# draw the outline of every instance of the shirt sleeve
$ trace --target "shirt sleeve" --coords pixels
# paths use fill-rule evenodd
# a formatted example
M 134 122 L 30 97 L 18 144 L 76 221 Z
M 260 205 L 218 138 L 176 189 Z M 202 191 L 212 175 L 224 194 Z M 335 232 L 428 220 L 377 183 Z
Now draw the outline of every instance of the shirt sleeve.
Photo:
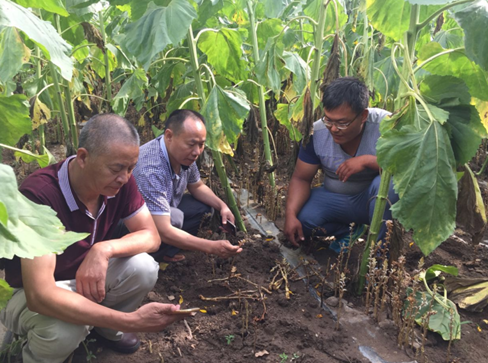
M 313 135 L 311 135 L 309 141 L 306 146 L 302 146 L 301 142 L 299 146 L 299 151 L 298 158 L 302 161 L 309 164 L 313 164 L 316 165 L 321 163 L 320 158 L 316 155 L 313 142 Z
M 198 182 L 200 179 L 200 174 L 196 163 L 193 163 L 190 167 L 188 179 L 188 184 L 192 184 Z
M 169 203 L 171 195 L 171 182 L 166 180 L 166 178 L 160 170 L 160 173 L 151 172 L 146 170 L 147 171 L 137 174 L 137 179 L 136 179 L 138 188 L 144 199 L 151 214 L 156 215 L 170 215 L 170 205 Z
M 127 191 L 127 202 L 125 205 L 125 210 L 122 212 L 121 217 L 122 220 L 127 219 L 133 216 L 139 212 L 144 206 L 145 202 L 142 196 L 137 187 L 134 177 L 132 176 L 126 185 Z

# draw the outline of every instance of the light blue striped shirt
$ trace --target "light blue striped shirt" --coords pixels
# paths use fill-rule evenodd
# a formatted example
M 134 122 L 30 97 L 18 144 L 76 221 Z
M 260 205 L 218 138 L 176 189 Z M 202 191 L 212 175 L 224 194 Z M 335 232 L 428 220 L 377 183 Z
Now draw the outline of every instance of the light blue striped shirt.
M 180 174 L 175 174 L 171 166 L 167 150 L 164 141 L 164 134 L 140 147 L 140 152 L 139 159 L 133 173 L 140 191 L 152 215 L 170 215 L 170 207 L 177 207 L 181 201 L 183 195 L 187 189 L 187 185 L 195 183 L 200 180 L 200 175 L 196 163 L 191 164 L 187 170 L 180 168 Z

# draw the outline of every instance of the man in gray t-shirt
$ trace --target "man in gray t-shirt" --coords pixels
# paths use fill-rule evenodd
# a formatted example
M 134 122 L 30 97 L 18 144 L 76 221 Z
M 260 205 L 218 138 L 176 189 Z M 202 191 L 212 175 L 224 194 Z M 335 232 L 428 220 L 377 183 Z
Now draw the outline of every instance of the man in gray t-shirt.
M 379 128 L 380 121 L 389 113 L 382 109 L 368 108 L 369 92 L 363 83 L 353 77 L 344 77 L 333 81 L 326 89 L 323 97 L 324 117 L 314 123 L 314 132 L 306 146 L 301 146 L 295 170 L 290 182 L 286 207 L 285 234 L 292 244 L 297 246 L 305 237 L 313 234 L 335 236 L 338 242 L 330 247 L 338 251 L 349 242 L 349 226 L 353 221 L 357 226 L 371 222 L 380 181 L 379 168 L 376 158 L 376 143 L 380 135 Z M 311 182 L 321 166 L 324 174 L 323 186 L 311 190 Z M 397 201 L 398 197 L 390 184 L 388 199 L 392 204 Z M 391 213 L 388 205 L 383 220 L 391 219 Z M 379 235 L 379 240 L 385 237 L 385 227 L 383 223 Z

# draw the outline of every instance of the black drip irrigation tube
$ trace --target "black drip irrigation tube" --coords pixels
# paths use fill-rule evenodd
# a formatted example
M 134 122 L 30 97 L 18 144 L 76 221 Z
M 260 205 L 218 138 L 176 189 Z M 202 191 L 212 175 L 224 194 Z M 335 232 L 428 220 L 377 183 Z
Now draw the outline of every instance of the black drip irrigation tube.
M 296 270 L 300 277 L 304 276 L 303 280 L 313 298 L 317 300 L 320 304 L 322 302 L 321 306 L 333 319 L 335 322 L 337 319 L 337 313 L 324 304 L 322 300 L 313 287 L 309 285 L 304 268 L 299 265 L 301 258 L 305 259 L 305 255 L 298 249 L 294 250 L 286 247 L 278 242 L 278 235 L 280 231 L 273 222 L 268 220 L 263 214 L 263 212 L 258 212 L 254 206 L 249 194 L 247 190 L 242 189 L 239 198 L 240 206 L 245 212 L 245 216 L 250 224 L 254 229 L 258 230 L 260 234 L 268 238 L 274 237 L 273 242 L 279 244 L 280 252 L 290 265 L 290 266 Z M 372 363 L 394 363 L 384 360 L 372 347 L 366 346 L 359 346 L 359 350 L 362 355 Z M 417 361 L 412 361 L 410 362 L 397 362 L 400 363 L 417 363 Z M 258 214 L 260 214 L 258 223 Z

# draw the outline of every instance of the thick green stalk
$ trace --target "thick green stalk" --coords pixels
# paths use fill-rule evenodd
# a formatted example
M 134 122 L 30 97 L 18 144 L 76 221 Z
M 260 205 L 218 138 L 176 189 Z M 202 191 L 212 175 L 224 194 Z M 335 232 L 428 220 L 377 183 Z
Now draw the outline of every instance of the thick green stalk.
M 45 151 L 45 129 L 43 124 L 40 124 L 38 128 L 38 132 L 40 143 L 40 148 L 39 153 L 40 155 L 44 155 Z M 36 77 L 39 82 L 40 78 L 41 79 L 42 66 L 41 61 L 41 54 L 40 49 L 37 45 L 36 48 L 37 64 L 37 72 Z M 38 86 L 40 83 L 38 82 Z
M 64 83 L 64 92 L 68 110 L 68 119 L 70 124 L 71 138 L 73 144 L 74 150 L 78 150 L 78 131 L 74 110 L 71 92 L 69 85 L 69 82 L 65 80 Z
M 258 89 L 259 99 L 259 108 L 261 123 L 262 134 L 265 158 L 271 167 L 273 164 L 273 160 L 271 155 L 271 151 L 269 138 L 266 113 L 266 109 L 264 93 L 264 88 L 261 84 Z M 251 29 L 251 36 L 254 60 L 256 65 L 260 59 L 257 39 L 255 19 L 254 13 L 253 4 L 252 0 L 248 0 L 247 4 Z M 276 192 L 275 187 L 275 178 L 274 171 L 268 174 L 269 180 L 273 192 Z
M 310 87 L 310 94 L 312 98 L 313 105 L 314 111 L 318 104 L 316 94 L 318 86 L 319 78 L 320 65 L 323 46 L 323 35 L 325 27 L 325 23 L 327 6 L 330 0 L 323 0 L 321 5 L 322 9 L 320 10 L 318 24 L 315 30 L 314 39 L 314 58 L 312 67 Z
M 357 293 L 361 294 L 365 285 L 365 277 L 367 273 L 371 244 L 376 242 L 381 225 L 387 201 L 389 187 L 392 175 L 385 170 L 383 170 L 378 194 L 368 237 L 363 254 L 360 269 Z M 412 5 L 411 15 L 409 29 L 405 34 L 405 44 L 410 60 L 414 60 L 415 50 L 415 44 L 418 33 L 420 29 L 418 23 L 420 10 L 419 5 Z M 406 84 L 400 83 L 399 88 L 395 102 L 395 109 L 397 110 L 401 108 L 403 100 L 400 95 L 404 94 L 407 88 Z M 402 75 L 404 79 L 408 79 L 413 75 L 412 68 L 412 64 L 407 64 L 405 59 L 402 71 Z
M 108 55 L 106 45 L 106 36 L 105 31 L 104 20 L 103 11 L 99 11 L 99 14 L 100 26 L 103 42 L 105 48 L 104 52 L 105 70 L 105 75 L 106 93 L 106 97 L 108 101 L 109 105 L 110 105 L 112 101 L 111 78 L 109 63 Z
M 70 130 L 63 99 L 59 82 L 58 81 L 58 77 L 57 70 L 55 66 L 52 62 L 49 62 L 50 69 L 56 94 L 56 98 L 57 98 L 60 110 L 60 117 L 61 117 L 64 134 L 64 139 L 66 146 L 67 154 L 71 154 L 70 153 L 73 149 L 70 137 Z
M 237 227 L 242 231 L 246 232 L 246 229 L 238 208 L 235 198 L 232 192 L 222 159 L 221 153 L 217 151 L 211 150 L 214 164 L 222 186 L 226 194 L 228 205 L 235 217 Z M 195 80 L 198 95 L 201 100 L 202 108 L 206 99 L 206 95 L 201 78 L 199 68 L 196 46 L 196 42 L 193 36 L 192 26 L 190 26 L 187 36 L 187 40 L 190 53 L 190 60 Z
M 71 138 L 71 145 L 73 149 L 71 150 L 68 149 L 68 154 L 72 154 L 77 150 L 78 146 L 78 133 L 74 111 L 72 100 L 71 91 L 69 87 L 69 81 L 63 79 L 64 93 L 65 99 L 66 99 L 68 122 L 70 126 Z M 58 14 L 55 14 L 55 21 L 57 25 L 58 34 L 62 34 L 62 32 Z

